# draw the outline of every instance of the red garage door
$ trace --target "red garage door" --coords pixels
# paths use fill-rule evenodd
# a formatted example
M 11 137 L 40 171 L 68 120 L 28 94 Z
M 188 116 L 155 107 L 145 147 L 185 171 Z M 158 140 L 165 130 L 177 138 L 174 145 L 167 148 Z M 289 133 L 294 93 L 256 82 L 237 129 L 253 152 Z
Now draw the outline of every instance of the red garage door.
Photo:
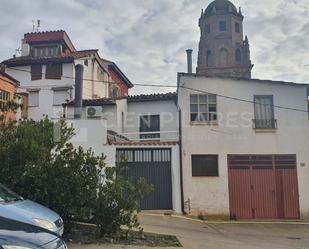
M 299 203 L 296 156 L 294 155 L 228 155 L 229 188 L 230 208 L 230 214 L 232 219 L 299 219 Z

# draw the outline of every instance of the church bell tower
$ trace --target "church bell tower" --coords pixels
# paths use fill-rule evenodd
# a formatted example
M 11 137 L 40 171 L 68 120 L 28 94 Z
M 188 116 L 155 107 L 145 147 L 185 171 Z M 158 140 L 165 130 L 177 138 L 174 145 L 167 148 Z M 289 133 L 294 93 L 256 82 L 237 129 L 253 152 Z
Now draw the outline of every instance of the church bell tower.
M 243 21 L 244 17 L 242 14 L 241 9 L 237 10 L 233 3 L 227 0 L 215 0 L 207 7 L 205 11 L 202 10 L 201 16 L 199 20 L 199 25 L 201 32 L 201 36 L 199 46 L 197 73 L 198 75 L 215 76 L 221 76 L 245 78 L 251 78 L 251 71 L 253 67 L 250 58 L 250 51 L 248 38 L 243 36 Z

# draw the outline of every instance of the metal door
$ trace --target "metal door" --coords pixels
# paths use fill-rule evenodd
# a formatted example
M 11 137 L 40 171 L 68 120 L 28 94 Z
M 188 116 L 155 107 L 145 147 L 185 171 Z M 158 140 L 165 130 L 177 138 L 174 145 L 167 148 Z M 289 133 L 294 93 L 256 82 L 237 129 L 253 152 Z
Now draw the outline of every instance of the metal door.
M 299 218 L 299 213 L 298 186 L 296 164 L 296 155 L 228 155 L 229 186 L 230 210 L 231 218 L 238 219 L 254 219 Z
M 153 185 L 154 190 L 151 194 L 141 201 L 141 210 L 172 210 L 172 191 L 171 168 L 171 153 L 170 149 L 117 149 L 117 156 L 116 161 L 124 163 L 127 167 L 125 175 L 135 181 L 143 177 L 148 183 Z

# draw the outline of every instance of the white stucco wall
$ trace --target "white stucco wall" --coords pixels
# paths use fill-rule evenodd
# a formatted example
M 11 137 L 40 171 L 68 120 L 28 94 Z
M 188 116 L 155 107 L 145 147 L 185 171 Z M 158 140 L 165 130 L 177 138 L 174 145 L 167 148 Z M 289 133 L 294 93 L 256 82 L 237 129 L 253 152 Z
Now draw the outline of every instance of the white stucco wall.
M 53 101 L 54 93 L 53 88 L 66 87 L 70 87 L 71 89 L 67 99 L 74 99 L 75 71 L 74 65 L 80 64 L 84 66 L 83 97 L 85 99 L 99 98 L 108 97 L 109 89 L 107 82 L 98 82 L 101 81 L 108 81 L 109 79 L 108 73 L 101 69 L 101 68 L 96 60 L 92 58 L 83 58 L 78 60 L 73 63 L 63 63 L 63 76 L 61 80 L 45 79 L 46 65 L 43 65 L 42 70 L 43 75 L 41 80 L 32 81 L 30 72 L 32 67 L 26 66 L 10 68 L 6 68 L 6 73 L 20 81 L 20 86 L 17 92 L 29 92 L 29 90 L 39 90 L 39 106 L 33 107 L 29 106 L 28 112 L 28 116 L 30 119 L 37 120 L 41 119 L 44 114 L 53 119 L 59 118 L 63 112 L 62 105 L 54 105 Z M 84 59 L 88 59 L 88 66 L 84 65 Z
M 109 95 L 109 84 L 107 83 L 109 79 L 108 77 L 108 73 L 103 70 L 100 66 L 96 59 L 92 56 L 93 57 L 88 57 L 76 60 L 75 61 L 75 65 L 80 64 L 84 66 L 84 71 L 83 78 L 85 79 L 83 82 L 83 99 L 101 98 L 110 96 Z M 88 60 L 88 66 L 84 64 L 84 60 Z
M 164 140 L 176 140 L 179 129 L 178 112 L 176 103 L 171 100 L 169 101 L 160 101 L 138 102 L 134 102 L 128 103 L 127 113 L 125 115 L 125 122 L 124 133 L 138 133 L 140 126 L 140 116 L 147 115 L 160 115 L 160 132 L 171 132 L 169 133 L 162 133 L 160 137 Z M 138 134 L 136 139 L 139 139 Z
M 309 217 L 309 196 L 307 192 L 309 188 L 309 130 L 308 113 L 275 108 L 275 117 L 278 121 L 278 129 L 272 133 L 258 133 L 252 127 L 252 120 L 254 116 L 254 103 L 247 103 L 221 97 L 217 97 L 217 107 L 220 114 L 219 123 L 212 125 L 207 124 L 195 125 L 190 123 L 190 95 L 198 92 L 180 88 L 179 93 L 179 103 L 182 113 L 183 162 L 184 186 L 184 194 L 185 200 L 190 200 L 192 210 L 198 212 L 202 211 L 208 214 L 222 214 L 229 215 L 229 201 L 227 159 L 227 154 L 296 154 L 300 197 L 300 210 L 303 217 Z M 214 78 L 198 77 L 185 75 L 180 77 L 180 85 L 202 90 L 208 92 L 253 101 L 253 95 L 274 95 L 274 105 L 298 109 L 307 110 L 307 95 L 305 87 L 263 82 Z M 191 158 L 192 154 L 217 154 L 219 158 L 219 177 L 192 177 L 191 166 Z M 305 167 L 300 166 L 305 162 Z
M 53 106 L 53 97 L 54 93 L 53 88 L 62 87 L 74 87 L 74 79 L 64 78 L 60 80 L 45 79 L 45 75 L 43 74 L 41 80 L 32 81 L 30 72 L 32 68 L 29 66 L 24 66 L 20 67 L 14 67 L 16 69 L 6 68 L 6 73 L 17 79 L 20 83 L 20 87 L 18 88 L 18 92 L 29 92 L 29 90 L 39 90 L 39 106 L 35 107 L 29 107 L 29 111 L 28 116 L 30 119 L 37 120 L 42 119 L 43 115 L 47 115 L 51 118 L 58 118 L 62 111 L 62 106 Z M 70 77 L 74 77 L 73 63 L 67 63 L 63 65 L 63 75 Z M 47 66 L 43 65 L 42 70 L 44 74 L 46 71 L 46 67 Z M 72 96 L 74 96 L 74 91 L 72 90 Z M 17 71 L 22 70 L 24 71 Z

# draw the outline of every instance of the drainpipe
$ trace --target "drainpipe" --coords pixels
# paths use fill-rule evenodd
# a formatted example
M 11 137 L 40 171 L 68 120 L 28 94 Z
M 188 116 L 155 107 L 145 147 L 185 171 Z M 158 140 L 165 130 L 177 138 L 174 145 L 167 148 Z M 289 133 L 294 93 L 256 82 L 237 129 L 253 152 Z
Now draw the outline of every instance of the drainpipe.
M 188 49 L 186 50 L 187 56 L 187 65 L 188 69 L 187 67 L 187 72 L 188 74 L 192 74 L 192 54 L 193 50 L 192 49 Z
M 179 111 L 179 148 L 180 166 L 180 179 L 181 197 L 181 205 L 182 213 L 185 214 L 186 214 L 184 204 L 184 197 L 183 180 L 183 168 L 182 147 L 182 133 L 181 129 L 182 121 L 182 113 L 180 108 Z
M 75 66 L 75 92 L 74 111 L 74 119 L 80 119 L 82 115 L 82 105 L 83 87 L 83 72 L 84 68 L 83 65 L 79 64 Z
M 179 116 L 179 155 L 180 163 L 179 161 L 180 173 L 180 182 L 181 200 L 181 205 L 182 213 L 186 215 L 184 201 L 184 197 L 183 178 L 183 165 L 182 146 L 182 114 L 181 109 L 179 105 L 179 87 L 181 74 L 179 72 L 177 75 L 177 104 Z

